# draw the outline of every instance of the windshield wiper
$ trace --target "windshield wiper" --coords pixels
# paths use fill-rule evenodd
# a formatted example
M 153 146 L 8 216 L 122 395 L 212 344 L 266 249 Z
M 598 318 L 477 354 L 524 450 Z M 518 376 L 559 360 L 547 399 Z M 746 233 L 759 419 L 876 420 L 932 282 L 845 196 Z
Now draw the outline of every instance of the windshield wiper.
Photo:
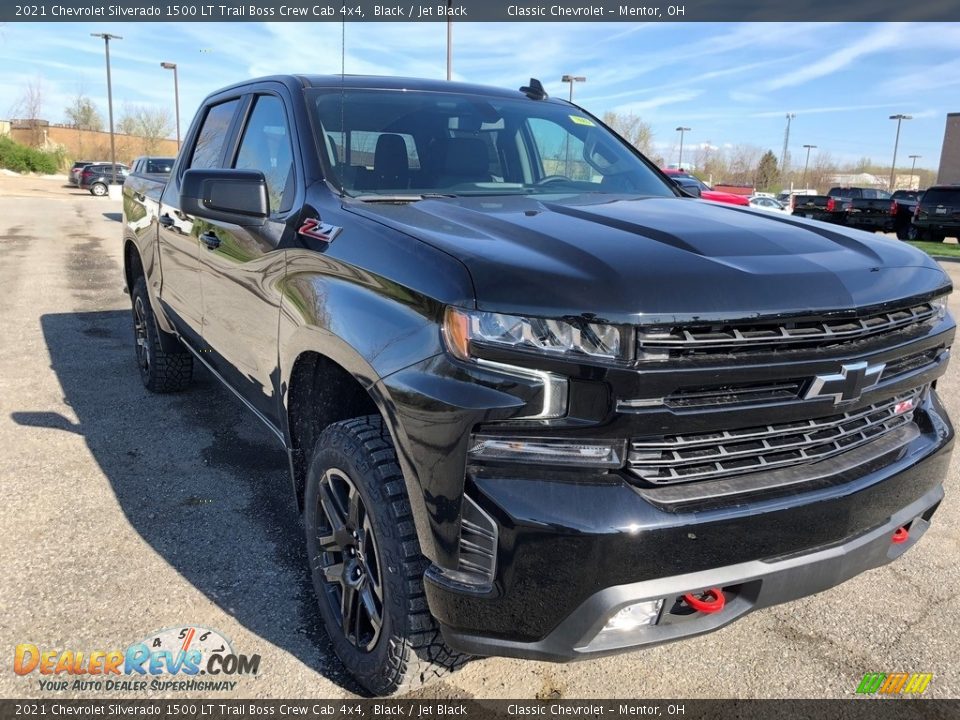
M 458 196 L 453 194 L 433 193 L 424 193 L 420 194 L 370 194 L 355 196 L 353 199 L 364 202 L 377 203 L 392 203 L 415 202 L 427 199 L 439 199 L 454 198 Z

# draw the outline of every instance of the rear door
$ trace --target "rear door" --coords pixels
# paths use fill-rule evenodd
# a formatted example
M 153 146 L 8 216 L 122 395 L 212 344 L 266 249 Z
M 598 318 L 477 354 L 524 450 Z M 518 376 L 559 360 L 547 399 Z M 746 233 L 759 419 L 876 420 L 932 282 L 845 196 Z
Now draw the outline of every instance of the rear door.
M 277 346 L 280 300 L 279 284 L 285 272 L 285 255 L 279 244 L 286 234 L 292 235 L 295 209 L 302 206 L 303 182 L 293 150 L 299 146 L 293 134 L 295 128 L 285 87 L 275 83 L 264 83 L 253 88 L 253 92 L 244 102 L 235 149 L 228 162 L 229 167 L 262 172 L 267 182 L 270 216 L 262 227 L 250 228 L 219 222 L 205 222 L 201 235 L 200 265 L 204 307 L 203 340 L 209 351 L 208 360 L 222 377 L 266 419 L 275 426 L 279 425 Z
M 231 131 L 241 106 L 241 96 L 219 100 L 208 107 L 200 124 L 189 141 L 193 146 L 169 180 L 162 194 L 158 213 L 159 231 L 159 251 L 162 270 L 162 285 L 159 296 L 167 314 L 184 337 L 197 349 L 201 349 L 203 305 L 199 268 L 201 223 L 179 211 L 179 196 L 180 178 L 188 168 L 223 168 Z

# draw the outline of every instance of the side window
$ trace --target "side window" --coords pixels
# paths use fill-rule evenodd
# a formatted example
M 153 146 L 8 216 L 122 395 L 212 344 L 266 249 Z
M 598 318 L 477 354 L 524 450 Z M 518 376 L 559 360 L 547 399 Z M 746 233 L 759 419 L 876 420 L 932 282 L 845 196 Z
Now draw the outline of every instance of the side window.
M 288 210 L 292 203 L 293 163 L 291 139 L 282 101 L 274 95 L 262 95 L 257 97 L 242 138 L 234 167 L 238 169 L 260 170 L 266 179 L 271 212 Z
M 207 112 L 190 159 L 189 168 L 213 168 L 219 166 L 231 121 L 240 100 L 235 99 L 210 107 Z

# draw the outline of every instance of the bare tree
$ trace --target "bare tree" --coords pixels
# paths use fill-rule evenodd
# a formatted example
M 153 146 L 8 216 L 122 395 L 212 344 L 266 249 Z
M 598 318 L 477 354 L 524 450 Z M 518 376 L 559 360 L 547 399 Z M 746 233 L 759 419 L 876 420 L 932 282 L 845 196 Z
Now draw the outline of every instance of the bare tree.
M 812 162 L 807 175 L 807 185 L 812 188 L 816 188 L 820 190 L 825 190 L 830 183 L 830 177 L 838 173 L 838 166 L 828 151 L 819 151 Z
M 611 128 L 647 157 L 651 156 L 653 152 L 652 144 L 653 134 L 650 125 L 639 116 L 633 113 L 621 114 L 611 111 L 603 113 L 602 119 L 604 123 Z
M 41 145 L 43 141 L 43 136 L 41 128 L 41 122 L 44 105 L 44 97 L 45 93 L 42 79 L 38 76 L 27 82 L 20 95 L 10 108 L 9 113 L 10 117 L 24 120 L 28 123 L 31 130 L 31 144 L 35 146 Z
M 728 174 L 724 178 L 724 182 L 740 185 L 753 185 L 756 168 L 764 151 L 752 145 L 739 144 L 731 148 Z
M 173 130 L 174 124 L 171 113 L 167 108 L 154 106 L 134 106 L 125 104 L 117 126 L 117 131 L 121 133 L 139 137 L 141 141 L 142 152 L 147 155 L 155 153 L 160 146 L 161 141 L 168 137 Z
M 94 102 L 80 90 L 63 112 L 70 124 L 80 130 L 102 131 L 104 125 L 102 117 Z

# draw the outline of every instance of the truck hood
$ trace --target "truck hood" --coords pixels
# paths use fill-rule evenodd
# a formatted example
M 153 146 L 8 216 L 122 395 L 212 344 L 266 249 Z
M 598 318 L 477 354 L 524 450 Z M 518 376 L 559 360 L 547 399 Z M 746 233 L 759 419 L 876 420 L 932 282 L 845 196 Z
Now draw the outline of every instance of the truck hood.
M 477 308 L 533 316 L 589 316 L 617 323 L 670 322 L 742 319 L 785 314 L 805 314 L 879 305 L 949 287 L 949 279 L 932 259 L 906 244 L 824 224 L 693 199 L 582 195 L 522 197 L 470 197 L 424 200 L 407 204 L 350 203 L 344 208 L 408 234 L 463 261 L 473 279 Z

